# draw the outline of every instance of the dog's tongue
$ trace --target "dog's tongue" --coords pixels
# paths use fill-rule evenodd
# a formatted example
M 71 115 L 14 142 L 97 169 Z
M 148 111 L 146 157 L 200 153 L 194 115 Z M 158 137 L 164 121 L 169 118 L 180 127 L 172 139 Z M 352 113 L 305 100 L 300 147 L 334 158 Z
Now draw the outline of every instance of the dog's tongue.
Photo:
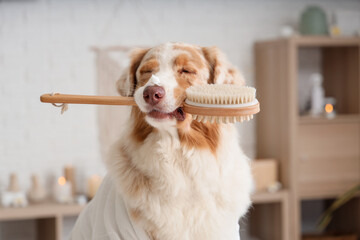
M 185 119 L 185 113 L 184 113 L 182 108 L 178 108 L 173 112 L 170 114 L 175 117 L 178 121 L 184 121 Z

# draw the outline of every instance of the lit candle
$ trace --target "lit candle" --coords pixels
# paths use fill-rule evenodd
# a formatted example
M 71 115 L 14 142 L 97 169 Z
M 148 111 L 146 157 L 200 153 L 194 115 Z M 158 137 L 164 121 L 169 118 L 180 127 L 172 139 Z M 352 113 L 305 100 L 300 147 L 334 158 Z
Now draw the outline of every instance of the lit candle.
M 88 189 L 87 194 L 88 198 L 92 199 L 95 195 L 97 191 L 100 186 L 102 181 L 101 177 L 97 175 L 92 175 L 88 180 Z
M 334 106 L 335 102 L 336 102 L 334 98 L 328 97 L 330 98 L 326 98 L 325 102 L 326 102 L 325 106 L 324 110 L 325 108 L 326 117 L 332 119 L 330 118 L 334 118 L 336 116 L 336 112 L 334 110 Z
M 63 177 L 59 177 L 56 184 L 55 185 L 55 189 L 54 196 L 56 201 L 60 203 L 71 203 L 73 199 L 72 198 L 72 192 L 71 183 L 66 181 L 65 177 L 61 176 Z

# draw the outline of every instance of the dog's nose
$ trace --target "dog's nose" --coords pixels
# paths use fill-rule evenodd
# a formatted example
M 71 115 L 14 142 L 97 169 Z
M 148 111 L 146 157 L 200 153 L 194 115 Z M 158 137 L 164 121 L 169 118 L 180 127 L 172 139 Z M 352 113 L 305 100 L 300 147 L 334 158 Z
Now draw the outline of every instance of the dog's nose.
M 143 93 L 143 97 L 146 103 L 153 105 L 155 105 L 159 103 L 163 98 L 165 95 L 165 91 L 163 87 L 159 86 L 149 86 L 145 88 Z

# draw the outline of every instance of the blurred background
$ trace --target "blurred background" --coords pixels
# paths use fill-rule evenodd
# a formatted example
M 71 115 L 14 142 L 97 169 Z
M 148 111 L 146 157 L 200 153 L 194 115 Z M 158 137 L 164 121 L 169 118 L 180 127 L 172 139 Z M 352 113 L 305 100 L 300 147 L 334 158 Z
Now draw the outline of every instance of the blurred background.
M 70 106 L 64 114 L 60 114 L 60 109 L 39 101 L 40 94 L 54 92 L 74 94 L 116 94 L 112 85 L 126 64 L 128 51 L 136 46 L 152 46 L 169 41 L 178 41 L 204 46 L 218 46 L 243 73 L 248 85 L 257 87 L 263 111 L 253 121 L 237 125 L 242 149 L 252 158 L 257 184 L 253 208 L 242 222 L 241 239 L 321 239 L 354 240 L 360 237 L 360 202 L 356 194 L 360 180 L 360 65 L 359 61 L 360 51 L 360 1 L 356 0 L 216 0 L 178 1 L 158 0 L 152 1 L 136 0 L 0 0 L 0 192 L 2 206 L 0 210 L 0 239 L 67 239 L 78 214 L 94 193 L 106 173 L 103 161 L 107 148 L 120 132 L 127 115 L 127 107 Z M 337 212 L 329 226 L 322 229 L 316 224 L 338 196 L 350 190 L 347 198 L 336 205 L 347 202 Z M 115 126 L 118 131 L 112 131 L 109 126 Z

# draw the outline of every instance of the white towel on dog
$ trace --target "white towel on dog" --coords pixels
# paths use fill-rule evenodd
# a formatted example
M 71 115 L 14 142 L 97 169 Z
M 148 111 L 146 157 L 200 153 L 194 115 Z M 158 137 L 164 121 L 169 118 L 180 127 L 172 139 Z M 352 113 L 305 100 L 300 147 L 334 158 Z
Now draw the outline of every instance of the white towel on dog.
M 144 230 L 133 222 L 129 214 L 128 209 L 121 196 L 116 190 L 114 181 L 108 174 L 104 180 L 96 195 L 82 212 L 78 218 L 74 228 L 71 233 L 70 240 L 150 240 Z

